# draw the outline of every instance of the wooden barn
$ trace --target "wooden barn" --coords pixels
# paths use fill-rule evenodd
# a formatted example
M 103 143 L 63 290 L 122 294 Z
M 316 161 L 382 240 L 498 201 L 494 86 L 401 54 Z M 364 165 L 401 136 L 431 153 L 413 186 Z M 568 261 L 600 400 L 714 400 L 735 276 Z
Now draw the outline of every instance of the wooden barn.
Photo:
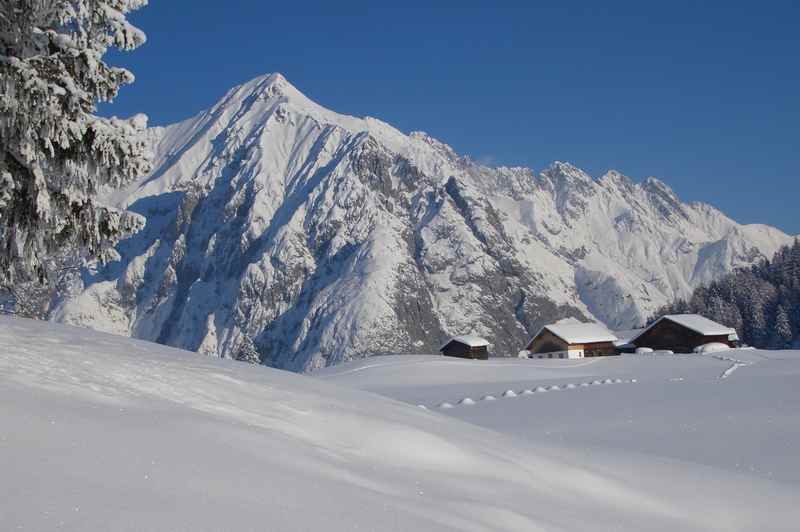
M 725 344 L 731 347 L 735 347 L 739 340 L 736 330 L 725 326 L 699 315 L 693 314 L 682 314 L 678 315 L 664 315 L 631 341 L 638 348 L 650 348 L 656 350 L 670 350 L 676 353 L 692 353 L 696 347 L 713 342 Z
M 440 351 L 443 355 L 462 358 L 488 360 L 488 350 L 489 342 L 482 338 L 470 335 L 463 335 L 452 338 L 441 347 Z
M 618 354 L 614 344 L 618 338 L 600 323 L 585 323 L 571 318 L 543 327 L 531 340 L 525 349 L 530 353 L 528 358 L 578 358 L 614 355 Z

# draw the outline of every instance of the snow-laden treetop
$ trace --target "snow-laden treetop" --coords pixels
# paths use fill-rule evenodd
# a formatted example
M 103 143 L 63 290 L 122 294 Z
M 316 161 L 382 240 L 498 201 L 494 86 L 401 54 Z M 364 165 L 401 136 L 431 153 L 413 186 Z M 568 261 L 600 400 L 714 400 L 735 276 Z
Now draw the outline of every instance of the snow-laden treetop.
M 125 69 L 107 65 L 102 58 L 110 46 L 129 51 L 145 42 L 144 34 L 126 21 L 125 14 L 146 5 L 146 0 L 16 0 L 0 4 L 0 282 L 47 276 L 47 261 L 52 254 L 70 250 L 86 249 L 91 256 L 100 253 L 106 244 L 133 227 L 134 222 L 114 211 L 95 205 L 92 198 L 104 186 L 114 187 L 150 171 L 148 150 L 142 134 L 148 122 L 143 114 L 129 120 L 105 119 L 94 115 L 97 103 L 113 100 L 120 87 L 133 81 L 133 74 Z

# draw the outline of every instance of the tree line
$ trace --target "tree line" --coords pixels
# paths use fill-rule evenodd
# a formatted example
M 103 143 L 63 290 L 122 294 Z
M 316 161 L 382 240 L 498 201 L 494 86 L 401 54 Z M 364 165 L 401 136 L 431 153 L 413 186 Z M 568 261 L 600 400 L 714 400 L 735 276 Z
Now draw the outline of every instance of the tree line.
M 765 260 L 751 267 L 738 269 L 707 285 L 697 288 L 689 299 L 681 299 L 660 309 L 657 314 L 696 313 L 737 330 L 741 340 L 751 346 L 767 349 L 781 349 L 800 345 L 800 241 L 796 240 L 793 245 L 782 247 L 771 260 Z

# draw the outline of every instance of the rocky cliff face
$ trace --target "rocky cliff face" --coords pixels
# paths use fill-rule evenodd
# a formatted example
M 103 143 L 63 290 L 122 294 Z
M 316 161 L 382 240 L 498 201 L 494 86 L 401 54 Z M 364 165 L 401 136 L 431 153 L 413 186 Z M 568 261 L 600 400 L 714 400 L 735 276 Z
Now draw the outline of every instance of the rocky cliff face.
M 515 354 L 539 325 L 564 316 L 596 318 L 615 328 L 636 325 L 657 307 L 726 272 L 770 254 L 791 239 L 772 227 L 739 225 L 706 204 L 683 204 L 668 186 L 653 178 L 639 184 L 613 171 L 596 181 L 570 164 L 556 163 L 538 175 L 525 168 L 491 168 L 479 165 L 423 133 L 404 134 L 375 119 L 341 116 L 312 103 L 280 75 L 269 75 L 233 89 L 209 111 L 158 132 L 158 161 L 155 172 L 107 200 L 147 217 L 147 228 L 118 247 L 119 260 L 86 274 L 81 291 L 61 303 L 52 315 L 58 320 L 220 356 L 236 357 L 255 348 L 267 364 L 299 371 L 377 353 L 434 352 L 446 335 L 471 332 L 492 340 L 494 354 Z

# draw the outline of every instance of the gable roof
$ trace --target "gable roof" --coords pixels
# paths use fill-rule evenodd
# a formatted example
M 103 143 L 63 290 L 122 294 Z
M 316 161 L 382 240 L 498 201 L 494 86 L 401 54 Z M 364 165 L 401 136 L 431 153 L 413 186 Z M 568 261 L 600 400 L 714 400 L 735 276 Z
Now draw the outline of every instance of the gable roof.
M 633 339 L 639 336 L 645 329 L 643 327 L 638 329 L 625 330 L 617 331 L 613 331 L 613 333 L 618 339 L 615 343 L 615 345 L 620 346 L 626 345 L 631 343 Z
M 711 336 L 734 335 L 738 338 L 736 330 L 713 321 L 703 316 L 696 314 L 677 314 L 675 315 L 666 315 L 661 317 L 635 337 L 632 341 L 634 341 L 654 327 L 663 320 L 668 320 L 704 336 Z
M 619 339 L 603 325 L 595 322 L 585 323 L 572 318 L 568 318 L 559 321 L 554 324 L 544 326 L 533 338 L 531 342 L 541 334 L 545 330 L 547 330 L 564 341 L 569 344 L 595 343 L 602 342 L 614 342 Z
M 457 342 L 466 345 L 470 347 L 486 347 L 490 345 L 490 342 L 483 338 L 473 335 L 459 335 L 461 336 L 456 336 L 445 342 L 440 348 L 441 351 L 445 347 L 452 342 Z

